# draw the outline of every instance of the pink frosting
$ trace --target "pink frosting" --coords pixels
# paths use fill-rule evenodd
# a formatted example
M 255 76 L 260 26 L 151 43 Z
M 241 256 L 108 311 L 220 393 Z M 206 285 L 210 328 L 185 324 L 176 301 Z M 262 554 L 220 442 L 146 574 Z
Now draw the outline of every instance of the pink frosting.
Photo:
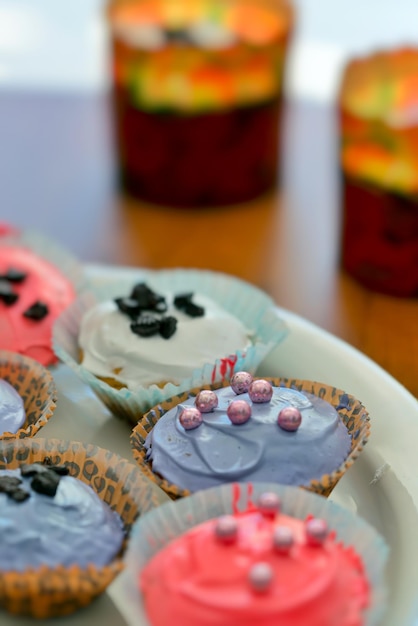
M 305 522 L 281 514 L 271 517 L 263 516 L 257 509 L 234 514 L 239 526 L 236 540 L 231 543 L 220 541 L 215 534 L 216 520 L 210 520 L 193 528 L 182 536 L 172 541 L 149 562 L 142 572 L 140 580 L 147 615 L 152 626 L 164 626 L 171 624 L 190 626 L 294 626 L 360 626 L 364 623 L 363 610 L 368 605 L 370 592 L 361 559 L 351 547 L 347 548 L 335 541 L 335 535 L 330 533 L 322 546 L 313 546 L 306 541 Z M 260 592 L 253 589 L 249 581 L 249 572 L 252 566 L 260 562 L 268 564 L 273 572 L 272 584 L 267 591 Z M 295 543 L 288 554 L 280 552 L 272 546 L 273 529 L 280 525 L 292 529 Z
M 20 270 L 28 274 L 22 283 L 13 283 L 13 290 L 20 296 L 14 304 L 8 305 L 0 300 L 0 348 L 20 353 L 31 357 L 44 365 L 48 365 L 56 361 L 51 345 L 52 327 L 54 321 L 73 300 L 75 296 L 75 291 L 70 281 L 55 267 L 28 249 L 7 245 L 0 246 L 0 274 L 4 274 L 11 268 Z M 42 320 L 35 320 L 24 317 L 23 313 L 37 301 L 45 303 L 48 307 L 49 313 Z

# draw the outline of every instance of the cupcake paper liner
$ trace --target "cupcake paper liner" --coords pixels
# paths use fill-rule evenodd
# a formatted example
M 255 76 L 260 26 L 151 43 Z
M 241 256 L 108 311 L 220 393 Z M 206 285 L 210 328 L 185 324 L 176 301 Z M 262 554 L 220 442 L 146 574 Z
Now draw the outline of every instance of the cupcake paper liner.
M 145 513 L 168 499 L 166 495 L 154 485 L 131 463 L 114 453 L 91 444 L 53 439 L 28 439 L 0 442 L 0 469 L 14 469 L 25 463 L 42 462 L 47 455 L 54 464 L 67 464 L 71 475 L 90 485 L 100 498 L 121 516 L 128 534 L 138 515 Z M 42 619 L 67 615 L 88 604 L 96 597 L 102 593 L 123 568 L 122 555 L 117 557 L 108 565 L 103 567 L 90 566 L 84 569 L 77 566 L 65 567 L 30 569 L 24 572 L 0 572 L 0 606 L 13 614 L 28 615 Z
M 151 626 L 146 616 L 137 583 L 141 571 L 149 560 L 172 540 L 198 524 L 222 515 L 233 513 L 236 500 L 236 494 L 239 489 L 238 510 L 243 511 L 264 492 L 275 492 L 282 500 L 281 510 L 286 514 L 303 520 L 309 515 L 325 519 L 331 529 L 336 531 L 337 537 L 345 546 L 353 546 L 357 553 L 361 555 L 371 590 L 371 603 L 365 614 L 364 626 L 376 626 L 381 619 L 385 609 L 387 598 L 387 590 L 385 580 L 385 568 L 389 553 L 389 549 L 382 537 L 363 519 L 333 502 L 317 495 L 298 488 L 269 483 L 234 483 L 201 491 L 187 498 L 165 504 L 144 516 L 134 525 L 129 548 L 126 554 L 126 600 L 135 612 L 138 626 Z
M 22 439 L 28 437 L 33 437 L 48 421 L 52 416 L 56 408 L 57 394 L 55 383 L 49 370 L 33 359 L 13 352 L 0 350 L 0 378 L 8 382 L 18 393 L 23 400 L 26 417 L 24 425 L 15 433 L 6 432 L 0 435 L 0 440 Z
M 320 479 L 312 480 L 309 485 L 302 486 L 304 489 L 315 492 L 324 496 L 328 496 L 344 474 L 352 465 L 362 451 L 368 440 L 370 433 L 370 420 L 368 412 L 359 400 L 343 391 L 334 387 L 322 383 L 304 380 L 281 378 L 266 378 L 276 387 L 288 387 L 313 394 L 330 403 L 337 411 L 351 436 L 351 450 L 345 461 L 332 473 L 323 475 Z M 230 385 L 229 381 L 223 381 L 222 383 L 197 387 L 161 403 L 145 414 L 133 430 L 130 437 L 133 454 L 142 471 L 168 494 L 173 499 L 188 496 L 191 492 L 176 485 L 156 474 L 152 470 L 152 465 L 146 458 L 145 439 L 160 418 L 169 410 L 184 401 L 190 396 L 196 396 L 201 389 L 216 389 Z
M 257 288 L 238 279 L 224 274 L 207 271 L 178 269 L 157 271 L 138 271 L 138 277 L 115 281 L 93 287 L 88 291 L 83 292 L 79 297 L 56 321 L 53 331 L 53 344 L 56 355 L 73 370 L 89 386 L 114 415 L 135 424 L 145 411 L 175 395 L 194 387 L 205 385 L 232 375 L 234 371 L 245 370 L 254 373 L 258 366 L 274 347 L 280 343 L 287 334 L 287 326 L 277 315 L 274 301 L 266 294 Z M 85 313 L 98 302 L 112 299 L 129 292 L 134 284 L 142 279 L 153 288 L 162 292 L 176 292 L 195 291 L 209 296 L 242 321 L 247 328 L 255 333 L 256 343 L 244 351 L 235 352 L 237 359 L 233 370 L 226 372 L 221 360 L 211 363 L 200 369 L 196 369 L 191 377 L 183 380 L 180 384 L 167 383 L 163 388 L 157 386 L 141 387 L 134 391 L 126 388 L 116 389 L 87 371 L 79 362 L 80 354 L 78 339 L 81 321 Z

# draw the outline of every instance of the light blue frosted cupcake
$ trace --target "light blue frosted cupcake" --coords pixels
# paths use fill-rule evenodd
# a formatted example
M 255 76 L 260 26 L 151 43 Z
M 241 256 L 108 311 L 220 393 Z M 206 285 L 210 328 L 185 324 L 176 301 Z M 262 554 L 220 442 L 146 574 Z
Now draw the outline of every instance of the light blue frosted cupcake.
M 208 271 L 177 269 L 160 271 L 146 271 L 138 270 L 137 274 L 98 285 L 82 293 L 75 302 L 56 322 L 53 335 L 54 348 L 58 357 L 69 366 L 91 387 L 112 413 L 133 423 L 146 411 L 164 400 L 191 388 L 228 379 L 236 371 L 244 370 L 254 373 L 261 362 L 286 336 L 287 328 L 277 313 L 274 301 L 261 290 L 232 276 Z

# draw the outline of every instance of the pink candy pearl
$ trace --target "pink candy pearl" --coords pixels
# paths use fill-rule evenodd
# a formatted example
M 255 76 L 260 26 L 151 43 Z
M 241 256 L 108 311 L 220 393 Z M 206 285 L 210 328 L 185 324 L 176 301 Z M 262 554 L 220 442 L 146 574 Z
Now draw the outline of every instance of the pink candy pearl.
M 195 401 L 196 408 L 202 413 L 208 413 L 214 410 L 218 405 L 218 398 L 214 391 L 208 390 L 202 390 L 197 394 Z
M 278 418 L 278 424 L 283 430 L 290 431 L 296 431 L 300 427 L 302 420 L 302 416 L 300 411 L 296 408 L 292 406 L 284 407 L 279 413 Z
M 270 587 L 272 583 L 274 576 L 273 570 L 271 566 L 267 563 L 263 562 L 259 562 L 252 566 L 249 572 L 249 582 L 253 590 L 259 592 L 266 592 Z
M 227 411 L 227 415 L 231 422 L 236 425 L 244 424 L 246 422 L 250 419 L 252 411 L 251 412 L 251 407 L 246 401 L 242 400 L 233 400 L 228 406 Z
M 329 533 L 327 524 L 325 520 L 318 518 L 313 518 L 307 521 L 306 520 L 305 529 L 306 537 L 308 545 L 315 546 L 321 546 L 325 541 Z
M 250 386 L 248 392 L 251 399 L 253 403 L 265 403 L 270 402 L 273 392 L 273 388 L 270 382 L 263 379 L 259 379 L 253 381 Z
M 259 497 L 258 502 L 258 509 L 264 516 L 269 517 L 275 517 L 276 514 L 280 512 L 281 502 L 279 496 L 272 492 L 265 492 Z
M 185 407 L 182 411 L 179 417 L 179 421 L 185 430 L 190 430 L 196 428 L 202 424 L 203 420 L 202 416 L 200 412 L 197 408 L 191 407 Z
M 236 520 L 233 516 L 228 515 L 224 515 L 217 520 L 214 530 L 216 538 L 223 543 L 233 543 L 237 537 L 238 529 L 238 524 Z
M 284 554 L 288 554 L 294 543 L 294 537 L 291 529 L 285 526 L 279 526 L 274 529 L 273 535 L 273 545 L 277 552 Z
M 253 378 L 251 374 L 245 371 L 235 372 L 230 381 L 230 384 L 233 391 L 238 395 L 242 394 L 247 393 L 253 380 Z

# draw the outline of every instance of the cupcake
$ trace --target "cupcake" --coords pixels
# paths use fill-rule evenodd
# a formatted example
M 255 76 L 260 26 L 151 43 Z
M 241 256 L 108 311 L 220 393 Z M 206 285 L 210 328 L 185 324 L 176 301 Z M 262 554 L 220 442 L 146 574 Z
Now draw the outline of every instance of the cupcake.
M 68 254 L 40 235 L 32 233 L 6 235 L 0 238 L 0 349 L 8 350 L 32 357 L 44 365 L 49 365 L 57 360 L 51 346 L 52 325 L 57 316 L 74 300 L 77 288 L 82 285 L 82 272 L 78 265 Z
M 336 388 L 317 382 L 279 378 L 255 379 L 247 372 L 237 372 L 229 382 L 191 390 L 155 407 L 141 419 L 130 435 L 133 453 L 142 470 L 174 498 L 236 480 L 264 482 L 268 480 L 283 484 L 298 486 L 328 495 L 359 454 L 368 440 L 370 426 L 368 412 L 356 398 Z
M 286 327 L 277 314 L 274 303 L 268 296 L 256 288 L 230 276 L 206 271 L 190 270 L 166 270 L 138 274 L 140 280 L 130 279 L 105 284 L 82 294 L 77 300 L 57 321 L 54 328 L 54 345 L 57 355 L 88 383 L 113 413 L 135 424 L 146 410 L 176 394 L 195 386 L 222 380 L 243 368 L 254 371 L 265 357 L 286 335 Z
M 386 592 L 383 577 L 388 550 L 382 538 L 363 520 L 326 499 L 299 489 L 273 484 L 232 484 L 200 492 L 180 501 L 168 503 L 140 519 L 136 525 L 127 555 L 127 598 L 136 609 L 140 623 L 146 626 L 160 626 L 170 623 L 198 626 L 244 626 L 256 625 L 305 626 L 370 626 L 378 624 L 384 609 Z
M 88 604 L 104 591 L 123 566 L 122 559 L 132 524 L 138 516 L 164 500 L 164 494 L 158 490 L 132 465 L 114 453 L 89 444 L 48 439 L 0 442 L 0 475 L 1 525 L 6 530 L 0 538 L 0 606 L 13 613 L 44 619 L 68 614 Z
M 11 352 L 0 350 L 0 439 L 21 439 L 27 437 L 33 437 L 48 421 L 54 413 L 56 406 L 57 394 L 55 384 L 51 373 L 39 363 L 33 359 Z

